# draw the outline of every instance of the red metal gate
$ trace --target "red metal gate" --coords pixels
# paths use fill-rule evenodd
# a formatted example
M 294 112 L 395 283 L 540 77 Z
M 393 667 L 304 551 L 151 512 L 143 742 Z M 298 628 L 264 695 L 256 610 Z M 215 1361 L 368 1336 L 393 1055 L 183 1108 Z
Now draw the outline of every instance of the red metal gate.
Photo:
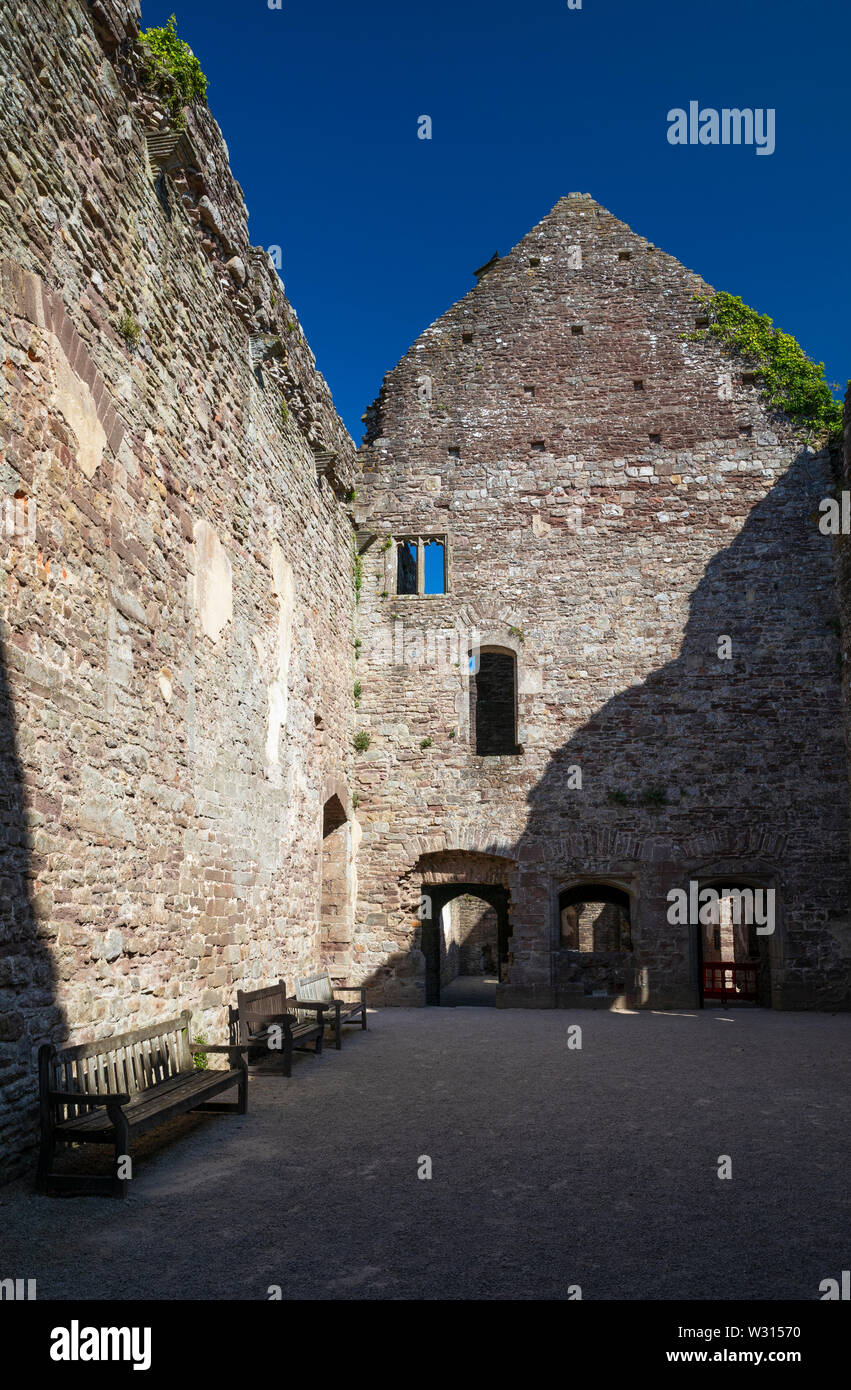
M 758 963 L 746 964 L 720 961 L 703 964 L 703 998 L 727 1000 L 758 1001 Z

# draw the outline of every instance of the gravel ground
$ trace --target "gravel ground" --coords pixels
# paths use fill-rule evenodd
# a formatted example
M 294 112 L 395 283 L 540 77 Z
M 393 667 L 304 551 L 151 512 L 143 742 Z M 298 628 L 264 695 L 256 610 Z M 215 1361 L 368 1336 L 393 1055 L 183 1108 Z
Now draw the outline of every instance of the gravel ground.
M 263 1299 L 272 1284 L 294 1299 L 565 1298 L 569 1284 L 581 1284 L 584 1299 L 818 1299 L 818 1284 L 849 1265 L 848 1081 L 851 1017 L 749 1010 L 687 1014 L 522 1011 L 463 1008 L 373 1011 L 368 1033 L 350 1030 L 341 1053 L 297 1057 L 292 1078 L 253 1079 L 248 1116 L 188 1117 L 140 1147 L 131 1196 L 123 1203 L 101 1198 L 44 1199 L 22 1182 L 0 1190 L 2 1275 L 36 1278 L 41 1299 L 155 1298 Z M 576 1022 L 583 1028 L 582 1050 L 567 1048 L 567 1029 Z M 732 1181 L 717 1178 L 719 1155 L 732 1158 Z M 433 1161 L 431 1181 L 416 1177 L 421 1154 Z

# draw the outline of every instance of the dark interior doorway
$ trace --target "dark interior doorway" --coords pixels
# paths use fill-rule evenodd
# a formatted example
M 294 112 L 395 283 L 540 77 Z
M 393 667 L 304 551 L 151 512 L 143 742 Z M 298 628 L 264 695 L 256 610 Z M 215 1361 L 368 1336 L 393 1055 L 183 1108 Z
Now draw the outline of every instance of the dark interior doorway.
M 501 886 L 470 883 L 424 884 L 422 891 L 431 911 L 421 919 L 421 944 L 426 966 L 426 1005 L 454 1002 L 495 1004 L 496 984 L 505 978 L 508 961 L 510 933 L 508 890 Z M 467 987 L 461 992 L 454 980 L 467 981 Z M 451 923 L 447 922 L 444 909 L 450 909 Z M 451 925 L 452 940 L 447 940 L 447 930 Z

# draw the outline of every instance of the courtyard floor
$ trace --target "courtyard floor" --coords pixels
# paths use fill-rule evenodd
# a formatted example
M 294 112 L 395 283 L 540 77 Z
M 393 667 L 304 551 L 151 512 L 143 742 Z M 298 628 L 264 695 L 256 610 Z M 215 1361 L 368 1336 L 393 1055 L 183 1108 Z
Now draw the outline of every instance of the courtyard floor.
M 559 1299 L 578 1283 L 585 1299 L 818 1299 L 821 1280 L 840 1277 L 849 1260 L 848 1091 L 851 1017 L 747 1010 L 675 1014 L 521 1011 L 458 1007 L 370 1012 L 368 1033 L 350 1030 L 341 1053 L 297 1057 L 293 1077 L 252 1079 L 247 1116 L 191 1116 L 140 1145 L 128 1200 L 40 1197 L 23 1181 L 0 1190 L 2 1272 L 37 1279 L 38 1300 L 118 1298 L 265 1299 L 272 1284 L 295 1299 Z M 568 1048 L 568 1027 L 582 1026 L 582 1050 Z M 732 1180 L 717 1177 L 721 1155 L 732 1159 Z M 416 1176 L 424 1155 L 432 1160 L 431 1180 Z

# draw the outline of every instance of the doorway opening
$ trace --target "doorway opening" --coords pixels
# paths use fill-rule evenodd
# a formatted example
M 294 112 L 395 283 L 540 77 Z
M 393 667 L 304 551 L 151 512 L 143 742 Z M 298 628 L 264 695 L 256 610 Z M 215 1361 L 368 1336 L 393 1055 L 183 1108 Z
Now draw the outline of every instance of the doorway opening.
M 701 894 L 707 889 L 715 889 L 718 903 L 702 908 L 698 934 L 701 1001 L 703 1005 L 728 1007 L 732 1004 L 770 1005 L 768 935 L 759 933 L 756 928 L 764 921 L 767 889 L 744 881 L 701 883 Z
M 421 938 L 426 967 L 426 1004 L 495 1006 L 497 986 L 507 975 L 510 935 L 508 890 L 501 886 L 471 883 L 424 884 L 422 891 L 427 910 L 422 917 Z
M 343 979 L 347 977 L 351 944 L 350 896 L 348 871 L 349 849 L 349 832 L 346 812 L 338 796 L 334 795 L 324 804 L 322 823 L 320 930 L 320 954 L 322 967 L 328 970 L 332 977 Z

